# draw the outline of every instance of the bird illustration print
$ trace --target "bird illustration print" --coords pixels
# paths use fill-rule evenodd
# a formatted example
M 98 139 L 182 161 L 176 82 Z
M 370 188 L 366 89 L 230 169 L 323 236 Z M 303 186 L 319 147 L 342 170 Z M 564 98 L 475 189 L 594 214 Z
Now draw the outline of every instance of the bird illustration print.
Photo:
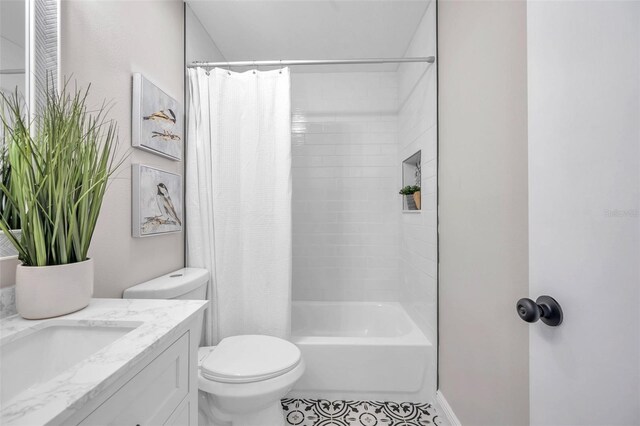
M 145 120 L 150 120 L 162 122 L 169 122 L 175 125 L 176 121 L 176 115 L 172 109 L 168 109 L 164 110 L 158 111 L 142 118 Z
M 151 132 L 152 134 L 151 138 L 159 138 L 168 141 L 179 141 L 182 139 L 177 135 L 172 133 L 167 130 L 162 131 L 164 132 L 153 131 Z
M 169 194 L 168 190 L 164 183 L 158 183 L 157 188 L 156 201 L 162 216 L 167 218 L 172 221 L 181 225 L 181 221 L 178 216 Z

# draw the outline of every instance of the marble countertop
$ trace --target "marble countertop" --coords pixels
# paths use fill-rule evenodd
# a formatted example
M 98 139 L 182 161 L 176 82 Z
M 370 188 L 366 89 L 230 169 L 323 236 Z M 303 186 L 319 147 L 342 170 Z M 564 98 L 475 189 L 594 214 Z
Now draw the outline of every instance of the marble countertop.
M 26 320 L 16 315 L 0 320 L 0 343 L 4 344 L 22 335 L 22 331 L 49 321 L 68 321 L 84 325 L 102 325 L 126 322 L 140 324 L 130 332 L 62 373 L 51 380 L 31 387 L 0 406 L 0 425 L 27 425 L 61 424 L 97 395 L 130 371 L 158 348 L 179 337 L 188 321 L 205 309 L 206 301 L 186 300 L 93 299 L 90 305 L 82 310 L 65 316 L 44 320 Z

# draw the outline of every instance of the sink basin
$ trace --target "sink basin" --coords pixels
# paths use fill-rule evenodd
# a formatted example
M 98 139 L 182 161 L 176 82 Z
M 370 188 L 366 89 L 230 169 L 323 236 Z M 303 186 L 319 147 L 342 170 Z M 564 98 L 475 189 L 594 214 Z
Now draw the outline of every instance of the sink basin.
M 46 382 L 94 354 L 136 328 L 141 323 L 125 322 L 112 322 L 101 324 L 74 321 L 56 320 L 49 320 L 29 328 L 11 337 L 10 342 L 3 338 L 0 342 L 0 401 L 4 404 L 30 387 Z

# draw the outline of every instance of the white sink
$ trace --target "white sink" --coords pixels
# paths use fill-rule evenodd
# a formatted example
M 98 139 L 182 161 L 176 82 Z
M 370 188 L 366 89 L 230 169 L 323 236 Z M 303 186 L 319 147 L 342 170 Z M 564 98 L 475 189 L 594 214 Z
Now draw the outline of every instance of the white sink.
M 113 322 L 97 324 L 84 321 L 62 320 L 48 320 L 20 332 L 8 339 L 1 339 L 0 344 L 0 402 L 4 404 L 30 387 L 46 382 L 94 354 L 142 324 L 137 322 Z

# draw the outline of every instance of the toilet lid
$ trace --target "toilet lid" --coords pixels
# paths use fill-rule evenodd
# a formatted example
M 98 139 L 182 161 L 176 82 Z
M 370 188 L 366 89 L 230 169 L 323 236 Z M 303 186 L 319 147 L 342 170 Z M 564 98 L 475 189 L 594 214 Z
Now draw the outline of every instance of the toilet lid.
M 201 363 L 201 375 L 210 380 L 226 383 L 246 383 L 264 380 L 278 376 L 292 370 L 300 362 L 301 356 L 300 351 L 297 346 L 285 340 L 275 337 L 260 335 L 242 335 L 224 338 Z

